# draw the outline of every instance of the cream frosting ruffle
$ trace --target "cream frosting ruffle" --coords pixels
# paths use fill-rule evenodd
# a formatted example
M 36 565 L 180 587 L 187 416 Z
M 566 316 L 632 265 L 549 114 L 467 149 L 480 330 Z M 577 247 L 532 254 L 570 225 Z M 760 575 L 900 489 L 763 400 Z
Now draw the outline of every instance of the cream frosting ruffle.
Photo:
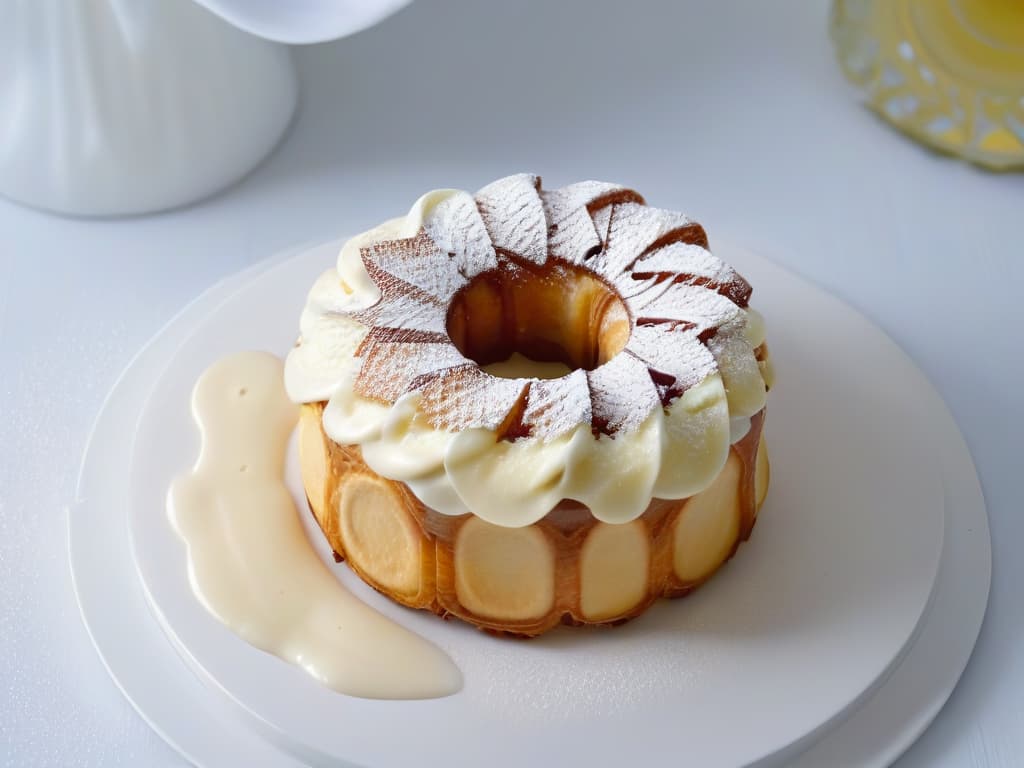
M 359 249 L 374 242 L 414 236 L 436 205 L 456 192 L 442 189 L 420 197 L 407 216 L 393 219 L 349 241 L 341 250 L 336 268 L 326 271 L 313 285 L 300 321 L 301 341 L 286 358 L 285 383 L 290 398 L 297 402 L 328 401 L 323 416 L 326 435 L 341 445 L 358 445 L 368 466 L 383 477 L 403 482 L 427 506 L 449 516 L 469 512 L 498 525 L 517 527 L 535 523 L 563 499 L 573 499 L 585 504 L 600 521 L 622 524 L 641 515 L 653 497 L 669 499 L 686 498 L 708 487 L 724 466 L 731 445 L 749 430 L 749 419 L 765 405 L 765 364 L 757 362 L 753 349 L 764 342 L 764 321 L 754 309 L 741 310 L 736 327 L 713 338 L 708 344 L 719 369 L 664 408 L 655 409 L 635 431 L 595 437 L 589 422 L 553 439 L 526 437 L 514 441 L 496 440 L 493 431 L 477 428 L 454 433 L 432 427 L 417 411 L 419 392 L 408 392 L 390 406 L 360 396 L 353 389 L 358 363 L 355 352 L 369 330 L 347 313 L 373 305 L 381 295 L 362 263 Z

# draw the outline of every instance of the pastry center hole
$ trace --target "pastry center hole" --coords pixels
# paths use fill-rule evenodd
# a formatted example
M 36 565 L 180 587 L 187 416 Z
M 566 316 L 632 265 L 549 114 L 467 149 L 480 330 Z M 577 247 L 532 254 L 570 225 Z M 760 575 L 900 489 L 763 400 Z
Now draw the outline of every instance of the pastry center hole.
M 509 265 L 478 275 L 456 295 L 448 309 L 447 331 L 457 350 L 493 375 L 505 378 L 556 378 L 575 370 L 592 370 L 618 354 L 626 346 L 630 331 L 630 320 L 624 303 L 613 289 L 586 269 L 550 260 L 544 267 Z

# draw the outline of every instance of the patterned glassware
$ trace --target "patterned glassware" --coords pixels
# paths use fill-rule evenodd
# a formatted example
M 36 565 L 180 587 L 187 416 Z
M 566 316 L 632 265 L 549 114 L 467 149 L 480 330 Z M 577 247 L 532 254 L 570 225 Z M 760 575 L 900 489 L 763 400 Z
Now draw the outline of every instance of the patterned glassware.
M 839 61 L 848 78 L 861 87 L 870 106 L 888 121 L 920 141 L 993 169 L 1024 168 L 1024 0 L 833 0 L 831 30 Z

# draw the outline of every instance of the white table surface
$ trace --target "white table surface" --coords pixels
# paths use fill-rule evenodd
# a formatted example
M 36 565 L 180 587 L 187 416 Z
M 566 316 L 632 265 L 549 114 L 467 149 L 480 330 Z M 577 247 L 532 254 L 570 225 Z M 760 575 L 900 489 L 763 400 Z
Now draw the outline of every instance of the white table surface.
M 270 160 L 238 186 L 204 203 L 163 215 L 107 221 L 66 220 L 0 202 L 0 765 L 180 765 L 182 760 L 141 721 L 108 678 L 78 618 L 66 563 L 65 519 L 87 435 L 104 397 L 135 352 L 182 306 L 214 281 L 296 242 L 322 240 L 363 229 L 400 212 L 428 187 L 476 188 L 494 178 L 523 169 L 540 173 L 550 187 L 582 178 L 614 179 L 636 187 L 655 205 L 686 210 L 708 227 L 779 261 L 845 298 L 887 330 L 932 379 L 951 407 L 974 454 L 989 506 L 994 552 L 993 584 L 988 612 L 974 656 L 948 705 L 899 766 L 1007 766 L 1024 764 L 1024 555 L 1024 514 L 1020 501 L 1022 403 L 1021 296 L 1024 279 L 1024 175 L 992 175 L 929 152 L 899 136 L 862 108 L 834 64 L 823 2 L 686 2 L 575 0 L 494 3 L 422 0 L 356 38 L 297 51 L 304 98 L 294 129 Z

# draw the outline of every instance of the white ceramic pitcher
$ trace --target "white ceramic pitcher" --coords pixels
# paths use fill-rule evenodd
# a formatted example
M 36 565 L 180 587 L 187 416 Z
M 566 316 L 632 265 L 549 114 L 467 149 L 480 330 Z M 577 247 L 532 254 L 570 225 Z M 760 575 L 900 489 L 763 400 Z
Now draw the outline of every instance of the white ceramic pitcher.
M 85 216 L 142 213 L 179 206 L 214 193 L 244 176 L 267 155 L 285 132 L 297 104 L 297 80 L 288 47 L 278 42 L 314 42 L 354 33 L 403 6 L 407 0 L 198 0 L 204 7 L 189 0 L 0 0 L 0 194 L 25 204 L 62 213 Z

